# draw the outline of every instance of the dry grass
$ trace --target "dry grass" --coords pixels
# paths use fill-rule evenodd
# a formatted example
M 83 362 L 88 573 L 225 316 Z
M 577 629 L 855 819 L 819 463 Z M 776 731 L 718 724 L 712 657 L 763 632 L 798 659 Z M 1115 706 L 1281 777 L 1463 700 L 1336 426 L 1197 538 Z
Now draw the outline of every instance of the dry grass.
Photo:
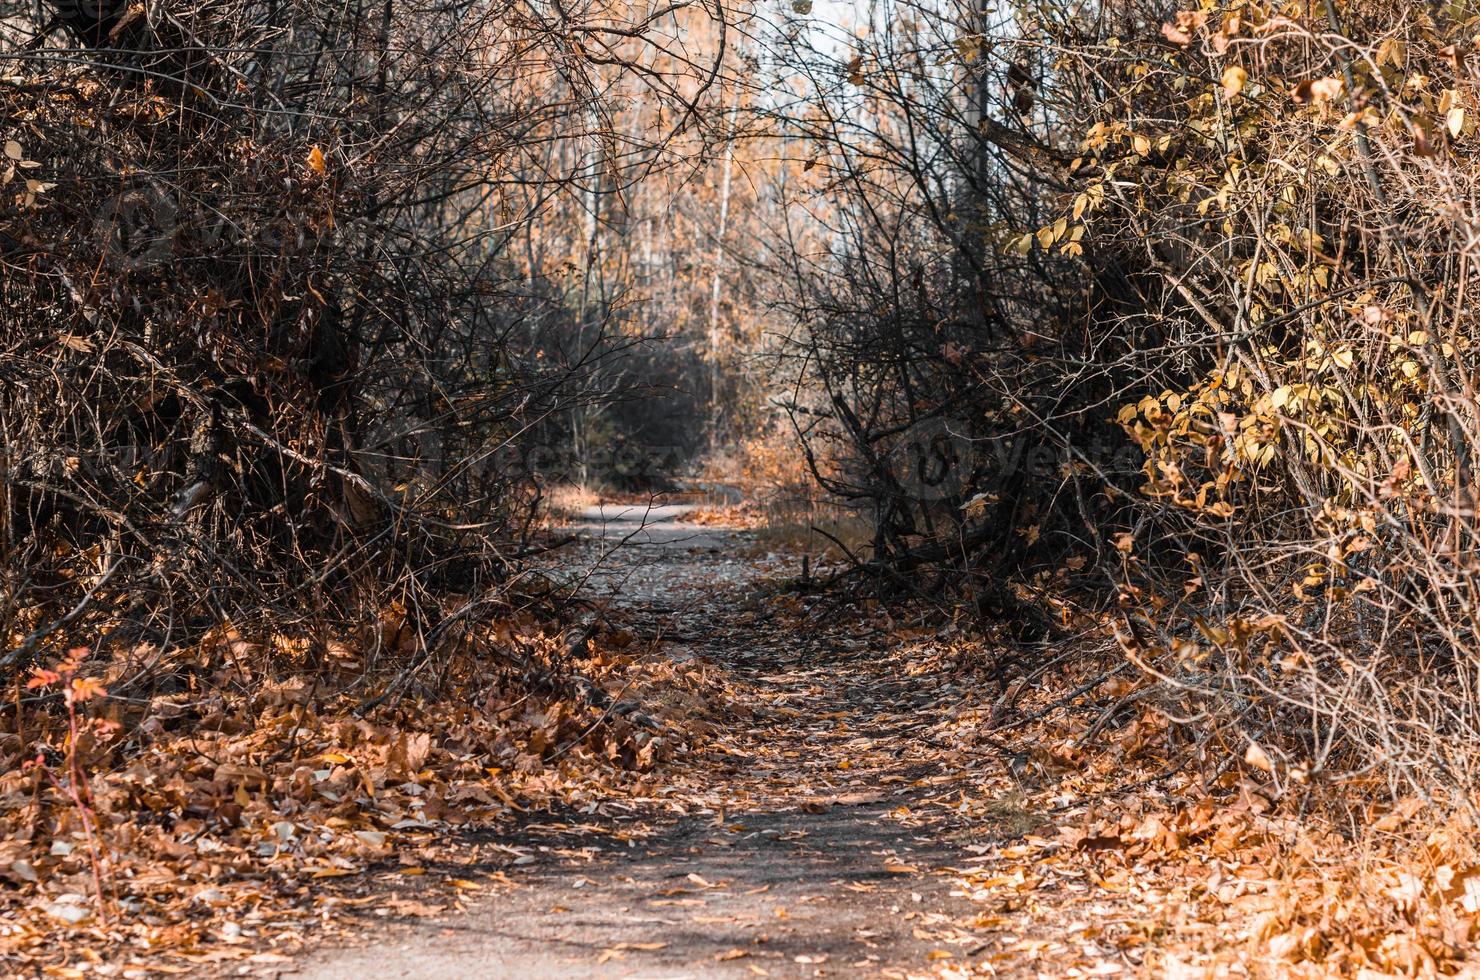
M 595 491 L 584 485 L 568 484 L 558 484 L 545 491 L 544 510 L 551 517 L 558 520 L 575 517 L 588 508 L 595 506 L 601 501 Z

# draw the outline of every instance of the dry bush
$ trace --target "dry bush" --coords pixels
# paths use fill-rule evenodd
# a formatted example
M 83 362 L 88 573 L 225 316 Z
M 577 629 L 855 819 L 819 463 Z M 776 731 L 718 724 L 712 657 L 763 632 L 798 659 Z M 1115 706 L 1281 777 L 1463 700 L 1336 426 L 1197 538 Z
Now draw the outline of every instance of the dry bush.
M 0 208 L 0 473 L 0 554 L 4 567 L 0 676 L 8 676 L 68 645 L 141 651 L 131 683 L 147 684 L 152 658 L 229 628 L 256 642 L 281 633 L 299 638 L 305 652 L 279 664 L 295 671 L 321 661 L 330 642 L 366 634 L 388 608 L 403 611 L 416 642 L 406 651 L 366 649 L 365 668 L 429 664 L 500 607 L 509 565 L 536 513 L 530 446 L 544 421 L 585 404 L 596 367 L 623 347 L 607 340 L 609 311 L 569 310 L 564 288 L 510 247 L 550 200 L 588 174 L 583 148 L 604 137 L 590 62 L 570 56 L 569 29 L 590 17 L 609 27 L 622 10 L 590 6 L 556 26 L 516 5 L 409 0 L 374 6 L 235 1 L 191 6 L 0 4 L 0 47 L 10 74 L 0 80 L 3 198 Z M 643 43 L 638 31 L 616 35 L 630 49 Z
M 998 17 L 949 4 L 902 5 L 833 57 L 792 58 L 799 105 L 780 121 L 827 150 L 797 166 L 793 191 L 827 229 L 782 272 L 805 287 L 789 308 L 799 327 L 778 355 L 801 392 L 788 403 L 824 489 L 874 511 L 874 558 L 862 567 L 896 592 L 950 595 L 1016 621 L 1030 614 L 1009 595 L 1075 586 L 1124 605 L 1118 630 L 1126 649 L 1204 746 L 1219 745 L 1224 766 L 1256 743 L 1285 788 L 1348 776 L 1399 794 L 1471 786 L 1477 730 L 1474 458 L 1480 435 L 1472 377 L 1477 86 L 1469 10 L 1383 2 L 1329 3 L 1293 10 L 1239 2 L 1178 13 L 1155 3 L 1111 2 L 1087 10 L 1047 0 Z
M 1033 108 L 1029 81 L 1051 71 L 1052 58 L 1019 34 L 1012 13 L 983 11 L 968 3 L 923 1 L 869 9 L 867 28 L 832 50 L 805 51 L 805 32 L 777 39 L 779 61 L 795 68 L 788 82 L 801 96 L 776 121 L 814 148 L 795 162 L 787 191 L 822 229 L 799 243 L 776 273 L 787 294 L 777 301 L 796 323 L 774 352 L 778 371 L 792 386 L 782 398 L 819 488 L 865 515 L 873 527 L 855 579 L 889 592 L 1013 622 L 1025 639 L 1041 640 L 1051 627 L 1007 582 L 1020 575 L 1040 588 L 1066 567 L 1059 561 L 1070 554 L 1085 576 L 1115 554 L 1103 531 L 1126 526 L 1127 502 L 1102 488 L 1129 484 L 1138 456 L 1110 419 L 1110 407 L 1145 374 L 1131 329 L 1104 329 L 1092 314 L 1136 302 L 1114 263 L 1085 269 L 1072 253 L 1016 248 L 1023 231 L 1045 219 L 1074 168 L 1062 114 Z
M 1478 325 L 1465 298 L 1473 280 L 1476 82 L 1464 48 L 1474 25 L 1463 14 L 1404 4 L 1353 3 L 1318 6 L 1303 19 L 1241 5 L 1159 21 L 1131 10 L 1091 38 L 1079 26 L 1051 35 L 1066 55 L 1061 83 L 1085 107 L 1082 153 L 1093 176 L 1064 198 L 1065 216 L 1097 253 L 1133 268 L 1148 303 L 1135 317 L 1154 326 L 1178 355 L 1150 377 L 1144 396 L 1122 406 L 1117 419 L 1147 455 L 1143 493 L 1150 501 L 1134 536 L 1122 538 L 1129 619 L 1121 635 L 1135 659 L 1163 681 L 1178 707 L 1225 731 L 1231 748 L 1261 742 L 1282 784 L 1371 772 L 1398 793 L 1471 786 L 1477 730 L 1473 464 L 1478 422 L 1470 372 Z

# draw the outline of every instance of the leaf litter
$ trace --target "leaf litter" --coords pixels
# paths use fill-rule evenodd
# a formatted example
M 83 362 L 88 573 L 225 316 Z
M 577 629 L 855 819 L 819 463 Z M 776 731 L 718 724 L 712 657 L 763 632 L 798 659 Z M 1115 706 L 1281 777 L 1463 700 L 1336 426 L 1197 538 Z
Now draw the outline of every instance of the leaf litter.
M 528 869 L 574 862 L 592 870 L 564 884 L 573 894 L 609 885 L 597 840 L 626 848 L 658 840 L 680 820 L 703 818 L 708 848 L 789 847 L 801 860 L 831 859 L 820 820 L 844 820 L 882 839 L 911 842 L 842 856 L 827 893 L 768 902 L 771 885 L 689 873 L 646 904 L 690 914 L 694 923 L 752 935 L 705 952 L 706 967 L 762 975 L 997 976 L 1440 976 L 1462 970 L 1480 912 L 1480 874 L 1471 822 L 1428 802 L 1368 806 L 1356 831 L 1324 813 L 1317 795 L 1281 792 L 1275 764 L 1254 741 L 1189 765 L 1185 733 L 1116 671 L 1106 629 L 1084 614 L 1084 652 L 1052 676 L 1003 680 L 996 644 L 867 602 L 846 610 L 787 590 L 777 562 L 746 558 L 748 571 L 711 580 L 688 569 L 663 601 L 687 606 L 655 630 L 652 596 L 614 613 L 577 658 L 562 661 L 566 632 L 532 616 L 508 618 L 502 638 L 583 679 L 584 687 L 538 690 L 488 676 L 485 650 L 471 648 L 449 667 L 445 689 L 356 712 L 363 699 L 325 697 L 326 683 L 251 674 L 250 640 L 224 628 L 210 647 L 151 658 L 176 691 L 129 701 L 95 693 L 91 705 L 110 728 L 76 736 L 103 850 L 105 915 L 97 914 L 83 814 L 44 772 L 67 745 L 55 712 L 17 698 L 0 742 L 0 954 L 10 969 L 61 976 L 145 976 L 280 968 L 304 948 L 388 919 L 437 921 L 520 886 Z M 798 921 L 799 907 L 884 898 L 854 924 L 848 947 L 790 952 L 761 930 Z M 693 952 L 649 937 L 613 939 L 594 955 L 596 965 Z M 102 691 L 136 666 L 140 653 L 87 656 L 76 667 Z M 688 641 L 644 642 L 639 636 L 675 635 L 672 619 L 687 620 Z M 706 913 L 712 895 L 749 903 Z M 755 830 L 769 813 L 789 822 Z

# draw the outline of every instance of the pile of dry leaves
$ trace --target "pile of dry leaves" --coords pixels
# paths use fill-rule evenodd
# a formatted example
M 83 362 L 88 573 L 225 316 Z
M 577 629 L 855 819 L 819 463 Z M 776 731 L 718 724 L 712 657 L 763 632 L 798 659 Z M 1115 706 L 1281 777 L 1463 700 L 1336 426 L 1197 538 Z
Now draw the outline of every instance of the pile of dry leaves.
M 533 617 L 510 616 L 485 646 L 525 651 L 521 674 L 544 682 L 511 682 L 508 671 L 469 650 L 445 664 L 437 688 L 376 703 L 353 683 L 360 664 L 353 646 L 334 644 L 315 669 L 258 674 L 256 644 L 225 628 L 198 648 L 161 658 L 156 651 L 98 654 L 76 649 L 62 664 L 17 683 L 0 725 L 0 962 L 69 976 L 91 961 L 106 976 L 137 970 L 188 972 L 217 961 L 277 962 L 332 916 L 338 887 L 375 872 L 417 876 L 438 865 L 449 829 L 493 824 L 525 809 L 555 802 L 577 809 L 602 792 L 649 789 L 655 766 L 705 740 L 712 684 L 703 667 L 650 656 L 620 628 L 596 635 L 572 655 L 568 636 Z M 156 697 L 110 697 L 108 687 L 138 671 L 141 656 L 152 666 Z M 278 637 L 275 665 L 306 657 L 309 646 Z
M 1154 678 L 1134 679 L 1108 655 L 1079 657 L 1028 687 L 1010 686 L 1001 697 L 963 706 L 932 734 L 966 754 L 994 744 L 1005 761 L 949 802 L 985 826 L 1019 821 L 1020 830 L 968 868 L 941 869 L 983 910 L 972 926 L 1002 931 L 986 971 L 1033 962 L 1041 976 L 1118 975 L 1132 965 L 1151 975 L 1171 977 L 1271 976 L 1430 977 L 1463 974 L 1480 928 L 1480 858 L 1474 843 L 1480 823 L 1459 801 L 1406 799 L 1394 804 L 1377 777 L 1322 786 L 1277 779 L 1257 745 L 1229 746 L 1200 736 L 1197 726 L 1158 709 Z M 979 975 L 948 967 L 946 975 Z

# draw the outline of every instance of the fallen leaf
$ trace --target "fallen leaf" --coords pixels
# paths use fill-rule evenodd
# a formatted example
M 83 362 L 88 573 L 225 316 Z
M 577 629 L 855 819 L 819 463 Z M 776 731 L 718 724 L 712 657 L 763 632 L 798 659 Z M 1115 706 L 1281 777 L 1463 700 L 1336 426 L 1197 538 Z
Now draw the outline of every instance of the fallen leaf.
M 1274 768 L 1272 762 L 1265 751 L 1258 743 L 1251 741 L 1248 746 L 1244 755 L 1244 762 L 1267 773 L 1272 773 Z

